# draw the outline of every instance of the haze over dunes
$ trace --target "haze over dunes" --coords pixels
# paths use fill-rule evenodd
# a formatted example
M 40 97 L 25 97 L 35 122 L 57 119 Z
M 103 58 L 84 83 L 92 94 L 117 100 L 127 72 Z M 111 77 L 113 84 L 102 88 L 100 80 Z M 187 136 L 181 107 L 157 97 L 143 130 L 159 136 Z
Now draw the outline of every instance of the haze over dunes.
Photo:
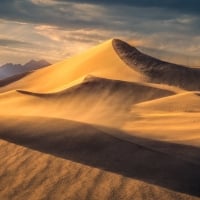
M 3 80 L 5 84 L 0 84 L 0 155 L 1 159 L 0 172 L 0 199 L 85 199 L 98 200 L 139 199 L 144 200 L 167 199 L 200 199 L 200 122 L 200 69 L 165 62 L 147 55 L 119 39 L 111 39 L 83 53 L 38 70 L 25 74 L 21 74 L 15 78 Z

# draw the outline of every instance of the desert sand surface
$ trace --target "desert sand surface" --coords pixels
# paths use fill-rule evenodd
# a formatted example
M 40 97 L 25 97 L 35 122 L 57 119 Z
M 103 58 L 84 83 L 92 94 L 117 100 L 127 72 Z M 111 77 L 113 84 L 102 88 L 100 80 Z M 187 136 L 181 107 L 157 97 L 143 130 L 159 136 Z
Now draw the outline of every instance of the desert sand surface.
M 81 54 L 36 71 L 9 79 L 2 80 L 0 90 L 0 199 L 26 199 L 101 200 L 135 199 L 140 200 L 158 200 L 200 199 L 200 73 L 199 69 L 165 62 L 144 54 L 128 44 L 118 39 L 112 39 Z

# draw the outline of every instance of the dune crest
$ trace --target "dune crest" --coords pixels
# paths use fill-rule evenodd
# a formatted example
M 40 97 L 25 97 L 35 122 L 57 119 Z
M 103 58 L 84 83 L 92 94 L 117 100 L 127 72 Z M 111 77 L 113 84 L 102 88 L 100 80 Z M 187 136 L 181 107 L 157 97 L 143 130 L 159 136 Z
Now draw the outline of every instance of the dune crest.
M 72 57 L 43 69 L 37 71 L 7 87 L 1 88 L 0 92 L 17 89 L 30 90 L 37 92 L 47 92 L 59 90 L 60 87 L 66 86 L 72 82 L 80 78 L 89 74 L 96 76 L 113 79 L 119 80 L 130 81 L 137 81 L 141 80 L 143 76 L 139 73 L 134 70 L 130 69 L 118 56 L 113 48 L 112 44 L 112 40 L 110 40 L 93 48 L 82 54 Z

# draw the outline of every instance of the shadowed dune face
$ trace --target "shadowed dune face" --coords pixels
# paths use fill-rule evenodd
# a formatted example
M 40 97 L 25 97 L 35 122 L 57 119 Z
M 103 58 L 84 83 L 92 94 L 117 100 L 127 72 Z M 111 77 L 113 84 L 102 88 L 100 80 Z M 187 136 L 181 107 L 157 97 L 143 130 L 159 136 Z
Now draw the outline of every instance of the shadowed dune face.
M 57 119 L 37 118 L 22 118 L 18 119 L 13 117 L 14 118 L 5 118 L 0 120 L 1 129 L 0 134 L 1 139 L 2 139 L 50 154 L 102 169 L 117 173 L 127 177 L 133 178 L 154 184 L 191 195 L 200 196 L 200 177 L 199 164 L 195 163 L 195 161 L 200 161 L 199 159 L 195 159 L 188 161 L 186 156 L 185 160 L 177 156 L 176 150 L 179 150 L 187 148 L 197 155 L 200 153 L 200 150 L 197 148 L 178 145 L 172 145 L 165 143 L 153 141 L 154 148 L 151 147 L 152 141 L 144 140 L 145 139 L 135 138 L 135 143 L 122 140 L 114 137 L 108 133 L 116 131 L 114 130 L 99 127 L 95 127 L 88 125 L 70 121 Z M 173 150 L 167 154 L 159 151 L 163 145 L 166 149 L 172 147 Z M 11 122 L 9 125 L 4 122 L 8 120 Z M 156 150 L 156 146 L 160 147 Z M 36 120 L 38 123 L 34 124 Z M 187 156 L 190 158 L 189 153 Z
M 148 77 L 150 82 L 157 83 L 172 85 L 188 90 L 200 90 L 200 69 L 196 68 L 191 68 L 183 66 L 165 62 L 144 54 L 137 50 L 137 49 L 122 41 L 117 39 L 116 39 L 114 40 L 113 41 L 113 46 L 116 51 L 121 59 L 129 66 L 130 66 L 142 73 L 143 73 Z

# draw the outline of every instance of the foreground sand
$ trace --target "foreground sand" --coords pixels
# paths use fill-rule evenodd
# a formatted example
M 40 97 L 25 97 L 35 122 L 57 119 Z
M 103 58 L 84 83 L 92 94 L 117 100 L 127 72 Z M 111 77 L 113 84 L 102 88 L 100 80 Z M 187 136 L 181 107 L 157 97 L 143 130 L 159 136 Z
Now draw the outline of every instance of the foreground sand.
M 65 199 L 63 200 L 73 199 L 98 200 L 103 199 L 107 200 L 114 199 L 143 199 L 150 200 L 159 199 L 163 200 L 168 199 L 176 200 L 181 199 L 200 199 L 198 198 L 183 194 L 151 184 L 131 178 L 127 178 L 121 175 L 109 172 L 92 167 L 56 157 L 16 145 L 1 140 L 0 144 L 1 154 L 1 171 L 0 188 L 0 198 L 6 200 L 14 199 L 15 200 L 28 199 L 32 200 L 39 199 Z
M 173 152 L 168 154 L 163 153 L 148 147 L 148 143 L 141 145 L 139 141 L 134 144 L 116 138 L 108 134 L 112 130 L 107 130 L 107 134 L 99 127 L 93 127 L 89 125 L 65 120 L 41 118 L 17 118 L 13 117 L 0 120 L 1 129 L 0 134 L 1 138 L 12 143 L 1 140 L 0 146 L 1 150 L 1 176 L 0 181 L 1 189 L 0 198 L 2 199 L 106 199 L 199 199 L 194 196 L 199 194 L 199 186 L 200 176 L 198 160 L 194 158 L 190 161 L 174 156 Z M 193 153 L 199 154 L 199 150 L 193 149 Z M 189 193 L 191 196 L 182 194 L 180 192 Z M 4 122 L 10 121 L 9 126 Z M 36 120 L 39 123 L 35 124 Z M 191 159 L 191 156 L 186 156 Z
M 79 200 L 126 199 L 151 200 L 159 199 L 163 200 L 192 199 L 200 199 L 200 125 L 199 121 L 200 115 L 200 100 L 198 80 L 198 70 L 161 62 L 145 55 L 140 54 L 137 50 L 118 40 L 111 40 L 92 49 L 85 53 L 32 73 L 13 78 L 3 81 L 0 90 L 0 199 L 54 199 Z M 178 77 L 171 80 L 174 66 Z M 185 73 L 190 74 L 186 78 Z M 158 77 L 158 73 L 163 75 Z M 194 83 L 190 81 L 194 78 Z

